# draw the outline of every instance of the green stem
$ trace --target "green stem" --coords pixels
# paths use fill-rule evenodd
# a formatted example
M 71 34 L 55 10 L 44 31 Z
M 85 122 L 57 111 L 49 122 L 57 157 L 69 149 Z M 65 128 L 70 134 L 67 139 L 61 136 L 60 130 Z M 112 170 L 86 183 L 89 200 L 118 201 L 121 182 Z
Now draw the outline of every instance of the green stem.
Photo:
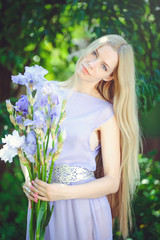
M 43 142 L 43 149 L 44 161 L 45 162 L 46 155 L 45 146 L 45 142 Z
M 23 132 L 26 138 L 27 135 L 26 130 L 23 130 Z
M 47 152 L 49 140 L 49 128 L 47 131 L 47 141 L 46 145 L 45 152 Z
M 29 175 L 30 179 L 33 180 L 33 176 L 30 168 L 28 164 L 24 166 L 28 167 L 27 168 Z
M 15 124 L 15 128 L 19 133 L 19 129 L 17 124 Z
M 31 205 L 32 205 L 31 208 L 31 212 L 30 223 L 29 228 L 30 240 L 34 240 L 35 239 L 35 235 L 36 223 L 36 219 L 35 208 L 35 204 L 32 200 Z
M 45 161 L 45 171 L 44 171 L 45 173 L 44 178 L 45 183 L 46 181 L 47 169 L 47 163 Z
M 61 120 L 63 113 L 64 112 L 61 112 L 59 120 L 55 131 L 55 134 L 56 136 L 60 125 L 59 124 L 59 123 Z
M 53 171 L 54 163 L 53 159 L 54 155 L 53 153 L 52 161 L 49 174 L 48 183 L 51 183 L 52 171 Z
M 36 137 L 37 151 L 37 161 L 38 175 L 39 180 L 40 178 L 40 158 L 39 145 L 37 137 Z
M 42 181 L 44 181 L 44 163 L 42 166 Z
M 31 105 L 31 117 L 33 121 L 33 105 Z

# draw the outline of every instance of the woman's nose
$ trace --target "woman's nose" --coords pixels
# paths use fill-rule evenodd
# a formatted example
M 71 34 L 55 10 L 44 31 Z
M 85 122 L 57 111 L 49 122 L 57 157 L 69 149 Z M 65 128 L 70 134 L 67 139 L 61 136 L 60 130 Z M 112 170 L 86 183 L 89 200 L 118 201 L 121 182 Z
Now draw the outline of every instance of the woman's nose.
M 93 68 L 97 65 L 98 61 L 98 59 L 94 59 L 96 60 L 89 61 L 88 64 L 89 64 L 91 68 Z

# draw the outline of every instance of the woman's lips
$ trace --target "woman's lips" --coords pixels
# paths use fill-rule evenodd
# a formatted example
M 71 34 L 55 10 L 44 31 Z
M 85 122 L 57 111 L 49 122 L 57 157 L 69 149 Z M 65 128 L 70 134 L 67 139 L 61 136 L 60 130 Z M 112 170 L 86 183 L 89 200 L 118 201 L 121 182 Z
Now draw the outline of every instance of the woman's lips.
M 84 69 L 86 73 L 90 75 L 88 71 L 84 66 L 82 63 L 83 69 Z

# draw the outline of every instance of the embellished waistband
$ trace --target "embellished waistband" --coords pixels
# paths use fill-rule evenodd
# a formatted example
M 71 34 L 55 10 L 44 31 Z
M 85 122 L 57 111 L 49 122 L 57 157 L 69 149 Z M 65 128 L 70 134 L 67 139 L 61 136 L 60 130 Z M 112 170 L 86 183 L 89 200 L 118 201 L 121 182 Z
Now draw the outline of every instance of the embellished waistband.
M 88 179 L 89 178 L 94 177 L 94 172 L 89 170 L 85 168 L 79 167 L 73 167 L 66 164 L 63 164 L 53 167 L 52 178 L 51 182 L 61 183 L 68 184 L 72 182 L 76 182 L 82 180 Z

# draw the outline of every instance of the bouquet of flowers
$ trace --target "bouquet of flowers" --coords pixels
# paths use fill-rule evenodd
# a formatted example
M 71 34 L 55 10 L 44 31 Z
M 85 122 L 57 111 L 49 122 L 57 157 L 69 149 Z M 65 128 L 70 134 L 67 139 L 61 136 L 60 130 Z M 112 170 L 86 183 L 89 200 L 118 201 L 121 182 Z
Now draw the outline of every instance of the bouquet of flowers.
M 5 144 L 0 151 L 0 157 L 2 160 L 12 162 L 14 156 L 18 155 L 21 163 L 26 166 L 29 174 L 30 181 L 34 180 L 36 177 L 50 184 L 55 160 L 58 158 L 61 152 L 66 135 L 65 129 L 60 126 L 66 115 L 65 108 L 66 100 L 63 95 L 63 93 L 57 85 L 49 81 L 48 81 L 43 77 L 49 72 L 40 66 L 36 65 L 31 67 L 26 66 L 24 74 L 19 73 L 17 76 L 12 76 L 12 80 L 14 83 L 26 86 L 26 95 L 22 95 L 20 99 L 16 103 L 14 107 L 10 101 L 11 100 L 6 100 L 6 105 L 10 116 L 10 120 L 13 124 L 15 128 L 12 134 L 7 135 L 1 140 Z M 51 210 L 48 202 L 38 200 L 37 205 L 33 200 L 32 202 L 30 224 L 30 240 L 43 240 L 44 238 L 46 226 L 48 225 L 54 206 L 54 204 Z

